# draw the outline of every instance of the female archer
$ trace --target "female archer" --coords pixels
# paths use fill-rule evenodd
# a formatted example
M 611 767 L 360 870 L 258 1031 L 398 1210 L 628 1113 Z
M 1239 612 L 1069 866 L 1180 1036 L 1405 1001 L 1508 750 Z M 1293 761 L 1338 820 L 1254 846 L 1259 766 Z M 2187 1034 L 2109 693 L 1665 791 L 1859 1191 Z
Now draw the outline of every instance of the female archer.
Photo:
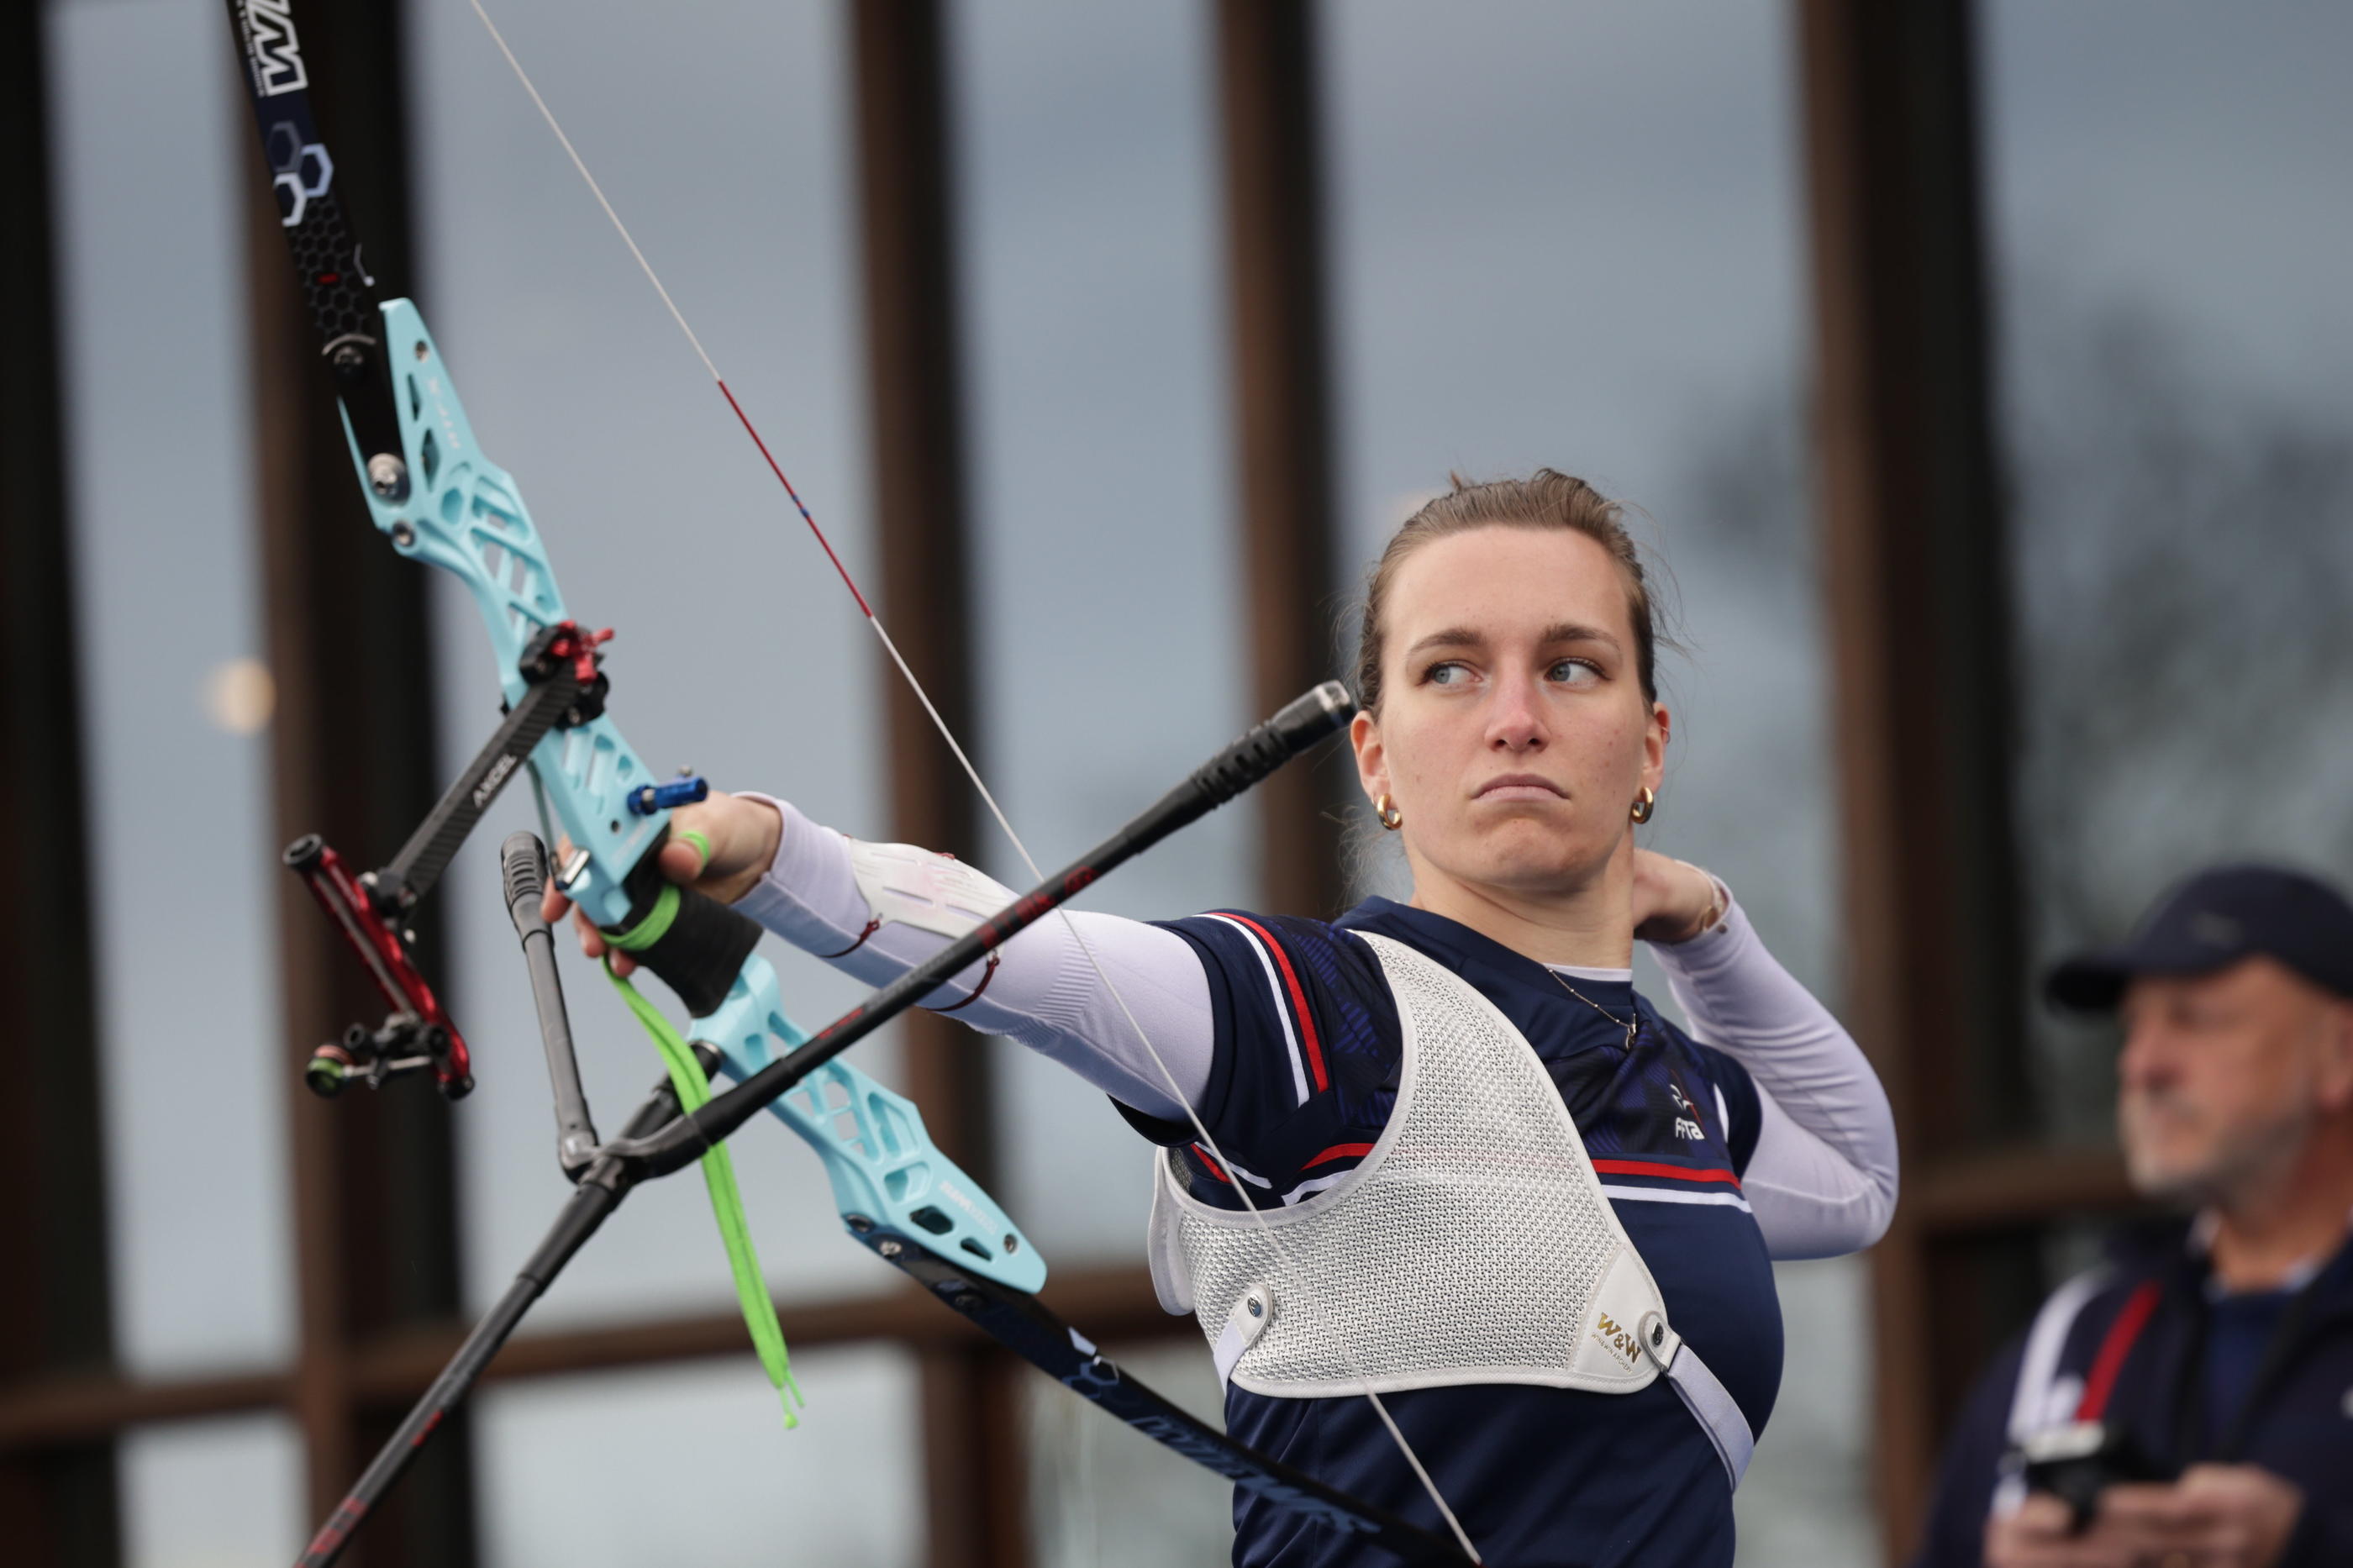
M 1633 843 L 1655 808 L 1671 719 L 1655 689 L 1656 614 L 1618 507 L 1580 480 L 1543 469 L 1528 479 L 1457 487 L 1401 526 L 1373 572 L 1363 616 L 1352 741 L 1363 791 L 1411 869 L 1409 901 L 1370 899 L 1334 922 L 1233 910 L 1153 924 L 1085 912 L 1030 928 L 931 1001 L 982 1031 L 1008 1035 L 1088 1079 L 1158 1148 L 1149 1259 L 1165 1306 L 1197 1312 L 1226 1388 L 1228 1429 L 1248 1444 L 1432 1530 L 1457 1529 L 1489 1563 L 1722 1568 L 1733 1560 L 1732 1494 L 1778 1389 L 1782 1331 L 1769 1260 L 1848 1253 L 1878 1238 L 1895 1203 L 1895 1145 L 1886 1098 L 1853 1040 L 1773 959 L 1720 880 Z M 673 839 L 663 868 L 871 984 L 893 980 L 1012 895 L 961 864 L 907 846 L 867 846 L 816 825 L 779 799 L 741 794 L 677 813 L 710 848 Z M 1353 1563 L 1358 1552 L 1337 1531 L 1237 1491 L 1235 1563 L 1256 1568 Z M 1634 941 L 1650 942 L 1691 1026 L 1679 1031 L 1631 988 Z

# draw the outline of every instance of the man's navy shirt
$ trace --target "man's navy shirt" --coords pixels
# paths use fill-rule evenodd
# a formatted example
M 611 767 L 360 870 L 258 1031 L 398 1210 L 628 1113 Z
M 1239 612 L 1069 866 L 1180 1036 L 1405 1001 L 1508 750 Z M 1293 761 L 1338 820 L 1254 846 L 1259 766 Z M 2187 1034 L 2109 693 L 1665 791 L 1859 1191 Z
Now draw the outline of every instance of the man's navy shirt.
M 1782 1357 L 1781 1322 L 1768 1258 L 1738 1184 L 1758 1135 L 1757 1091 L 1741 1066 L 1669 1026 L 1625 981 L 1575 980 L 1581 1002 L 1543 966 L 1446 918 L 1376 898 L 1333 923 L 1225 911 L 1167 923 L 1201 955 L 1215 1009 L 1215 1057 L 1199 1113 L 1263 1208 L 1326 1186 L 1369 1152 L 1395 1104 L 1403 1054 L 1398 1012 L 1377 957 L 1355 931 L 1393 937 L 1439 962 L 1486 996 L 1525 1037 L 1561 1092 L 1620 1220 L 1662 1291 L 1670 1321 L 1739 1403 L 1752 1430 L 1761 1434 L 1776 1397 Z M 1723 1568 L 1734 1556 L 1730 1481 L 1707 1436 L 1664 1378 L 1632 1394 L 1613 1395 L 1520 1384 L 1482 1384 L 1394 1392 L 1383 1399 L 1484 1558 L 1498 1568 Z M 1330 1484 L 1443 1534 L 1445 1526 L 1365 1398 L 1273 1398 L 1229 1386 L 1225 1412 L 1231 1435 Z M 1235 1563 L 1240 1568 L 1332 1568 L 1363 1560 L 1348 1536 L 1237 1490 Z M 1197 1147 L 1178 1155 L 1197 1199 L 1239 1210 L 1228 1180 Z M 1191 1129 L 1127 1114 L 1160 1142 L 1187 1144 Z M 1622 1019 L 1639 1020 L 1630 1052 Z
M 2126 1429 L 2144 1457 L 2168 1476 L 2200 1461 L 2259 1466 L 2302 1489 L 2305 1506 L 2274 1568 L 2347 1568 L 2353 1559 L 2353 1239 L 2348 1239 L 2302 1289 L 2301 1302 L 2273 1296 L 2213 1299 L 2206 1260 L 2189 1245 L 2186 1224 L 2117 1237 L 2108 1277 L 2080 1310 L 2062 1346 L 2055 1373 L 2061 1379 L 2083 1379 L 2137 1291 L 2152 1281 L 2159 1288 L 2155 1306 L 2130 1342 L 2103 1415 Z M 1913 1568 L 1979 1568 L 1984 1531 L 2009 1445 L 2008 1422 L 2023 1357 L 2023 1333 L 1988 1367 L 1948 1439 L 1935 1500 Z

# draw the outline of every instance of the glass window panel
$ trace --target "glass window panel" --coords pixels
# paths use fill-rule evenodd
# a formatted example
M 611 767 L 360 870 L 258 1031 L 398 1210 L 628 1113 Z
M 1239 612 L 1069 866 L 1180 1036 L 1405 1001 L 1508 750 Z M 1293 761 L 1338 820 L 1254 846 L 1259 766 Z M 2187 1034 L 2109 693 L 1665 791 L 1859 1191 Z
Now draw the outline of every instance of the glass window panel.
M 1033 1552 L 1039 1568 L 1092 1568 L 1110 1563 L 1127 1568 L 1209 1568 L 1230 1559 L 1232 1537 L 1229 1483 L 1040 1376 L 1025 1384 L 1030 1461 Z M 1184 1337 L 1105 1349 L 1120 1366 L 1192 1414 L 1223 1429 L 1222 1397 L 1206 1346 L 1188 1328 Z
M 1326 36 L 1334 127 L 1336 310 L 1346 419 L 1342 475 L 1353 567 L 1366 569 L 1390 531 L 1449 476 L 1524 475 L 1545 464 L 1582 476 L 1643 509 L 1634 526 L 1663 561 L 1691 651 L 1661 661 L 1675 735 L 1652 845 L 1718 869 L 1757 916 L 1778 955 L 1810 984 L 1828 979 L 1831 901 L 1821 646 L 1799 441 L 1805 309 L 1792 75 L 1782 8 L 1754 3 L 1710 8 L 1704 29 L 1673 7 L 1499 5 L 1444 13 L 1393 4 L 1334 8 Z M 1477 83 L 1475 91 L 1431 91 L 1431 82 Z
M 1206 12 L 1195 5 L 1158 0 L 1113 8 L 1026 3 L 958 10 L 953 29 L 968 296 L 979 642 L 984 672 L 984 768 L 1041 866 L 1051 870 L 1141 810 L 1246 724 L 1234 507 L 1225 441 L 1225 334 Z M 1135 1256 L 1148 1199 L 1147 1153 L 1099 1093 L 1053 1064 L 992 1042 L 1000 1067 L 1005 1200 L 1051 1259 Z M 1256 821 L 1243 809 L 1219 813 L 1110 878 L 1087 903 L 1145 919 L 1253 900 Z M 1033 880 L 994 833 L 984 861 L 1008 884 Z
M 1772 1568 L 1794 1563 L 1863 1566 L 1882 1560 L 1877 1521 L 1869 1484 L 1871 1324 L 1868 1266 L 1860 1256 L 1774 1266 L 1786 1331 L 1786 1363 L 1778 1403 L 1736 1496 L 1737 1568 Z
M 241 229 L 254 171 L 218 5 L 203 0 L 50 5 L 48 34 L 69 472 L 87 742 L 103 1091 L 117 1341 L 127 1366 L 150 1373 L 280 1354 L 292 1318 L 274 972 L 276 847 L 269 838 L 267 737 L 270 690 L 256 605 Z
M 1324 12 L 1333 131 L 1336 310 L 1345 421 L 1342 478 L 1353 563 L 1367 567 L 1392 529 L 1455 470 L 1479 479 L 1556 467 L 1639 505 L 1636 530 L 1662 561 L 1687 651 L 1661 661 L 1674 736 L 1651 847 L 1707 866 L 1727 879 L 1789 970 L 1834 1003 L 1837 918 L 1825 663 L 1802 434 L 1807 312 L 1795 73 L 1786 7 L 1752 0 L 1704 9 L 1686 6 L 1504 5 L 1442 10 L 1396 4 L 1353 5 Z M 1851 1261 L 1780 1271 L 1789 1342 L 1778 1405 L 1740 1500 L 1744 1560 L 1863 1564 L 1878 1555 L 1862 1501 L 1865 1404 L 1852 1347 L 1863 1319 L 1862 1267 Z M 1386 892 L 1404 886 L 1394 850 L 1375 850 L 1366 880 Z M 1658 971 L 1638 953 L 1638 984 L 1667 1005 Z M 1848 1324 L 1855 1333 L 1820 1333 L 1819 1320 Z
M 846 831 L 875 837 L 887 826 L 878 756 L 879 653 L 825 559 L 469 8 L 418 10 L 422 300 L 487 450 L 514 474 L 555 559 L 571 609 L 621 634 L 608 649 L 613 715 L 658 773 L 691 764 L 723 788 L 772 791 Z M 512 0 L 494 9 L 501 26 L 855 574 L 876 574 L 867 532 L 847 115 L 837 10 L 821 5 L 676 5 L 654 29 L 627 5 Z M 453 934 L 455 1006 L 480 1049 L 480 1089 L 461 1111 L 470 1291 L 484 1301 L 509 1279 L 564 1198 L 529 993 L 496 886 L 496 847 L 507 831 L 535 824 L 525 789 L 501 799 L 457 864 L 434 913 Z M 729 1276 L 692 1177 L 638 1194 L 556 1288 L 545 1319 L 724 1306 Z M 843 1241 L 817 1163 L 765 1122 L 733 1145 L 756 1240 L 779 1297 L 880 1288 L 887 1272 Z M 658 1057 L 594 971 L 573 958 L 565 964 L 575 1031 L 601 1129 L 613 1131 L 659 1074 Z M 470 755 L 497 720 L 497 691 L 472 605 L 454 584 L 436 587 L 445 766 Z M 815 1027 L 863 994 L 821 964 L 769 942 L 794 1016 Z M 887 1079 L 894 1059 L 887 1037 L 860 1047 L 858 1064 Z
M 273 1414 L 136 1429 L 125 1436 L 119 1449 L 125 1563 L 132 1568 L 225 1568 L 227 1564 L 288 1562 L 301 1552 L 304 1540 L 302 1458 L 299 1433 L 290 1420 Z
M 2019 813 L 2037 970 L 2070 949 L 2118 938 L 2167 883 L 2204 863 L 2257 857 L 2353 875 L 2353 821 L 2342 810 L 2353 766 L 2342 737 L 2353 731 L 2353 627 L 2343 614 L 2353 575 L 2353 310 L 2337 273 L 2353 231 L 2343 204 L 2323 200 L 2353 139 L 2353 111 L 2334 66 L 2353 45 L 2353 15 L 2277 4 L 2222 15 L 2185 4 L 2051 7 L 2001 1 L 1985 13 L 1989 205 L 1995 247 L 2000 437 L 2010 477 L 2021 743 Z M 2037 1005 L 2033 1038 L 2042 1128 L 2062 1140 L 2107 1137 L 2113 1100 L 2113 1030 L 2048 1016 Z
M 923 1531 L 915 1363 L 902 1352 L 878 1348 L 821 1352 L 795 1356 L 795 1371 L 808 1402 L 798 1430 L 782 1429 L 776 1400 L 754 1360 L 748 1358 L 515 1384 L 486 1391 L 477 1403 L 478 1497 L 488 1568 L 636 1568 L 647 1563 L 750 1563 L 793 1560 L 840 1568 L 899 1568 L 920 1561 Z

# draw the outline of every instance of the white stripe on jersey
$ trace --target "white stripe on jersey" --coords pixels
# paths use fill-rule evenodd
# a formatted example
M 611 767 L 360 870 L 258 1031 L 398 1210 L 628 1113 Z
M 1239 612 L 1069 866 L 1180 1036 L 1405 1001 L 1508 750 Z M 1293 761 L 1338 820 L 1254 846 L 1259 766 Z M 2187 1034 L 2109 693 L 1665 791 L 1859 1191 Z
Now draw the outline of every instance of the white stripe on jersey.
M 1316 1192 L 1322 1191 L 1345 1180 L 1355 1173 L 1357 1168 L 1353 1166 L 1346 1170 L 1308 1179 L 1300 1183 L 1282 1194 L 1281 1201 L 1286 1205 L 1292 1205 Z
M 1730 1192 L 1688 1191 L 1602 1184 L 1600 1191 L 1614 1201 L 1621 1199 L 1675 1204 L 1730 1206 L 1746 1213 L 1753 1212 L 1747 1200 L 1740 1194 Z
M 1224 1163 L 1224 1170 L 1240 1178 L 1261 1188 L 1271 1190 L 1272 1184 L 1269 1180 L 1248 1170 L 1229 1158 Z
M 1291 1020 L 1286 994 L 1271 958 L 1264 950 L 1264 945 L 1249 927 L 1225 915 L 1212 914 L 1208 917 L 1224 922 L 1241 934 L 1258 958 L 1270 985 L 1277 1017 L 1281 1022 L 1299 1103 L 1304 1106 L 1310 1098 L 1304 1060 Z

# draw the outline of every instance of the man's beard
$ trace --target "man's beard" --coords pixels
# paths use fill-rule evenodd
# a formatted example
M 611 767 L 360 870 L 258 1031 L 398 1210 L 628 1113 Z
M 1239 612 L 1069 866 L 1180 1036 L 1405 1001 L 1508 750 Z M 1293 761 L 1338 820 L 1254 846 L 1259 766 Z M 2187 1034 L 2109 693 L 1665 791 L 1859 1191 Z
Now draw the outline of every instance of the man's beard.
M 2147 1101 L 2128 1099 L 2120 1104 L 2118 1124 L 2129 1180 L 2135 1190 L 2146 1197 L 2190 1206 L 2230 1205 L 2268 1184 L 2268 1179 L 2282 1172 L 2303 1147 L 2316 1113 L 2309 1104 L 2294 1104 L 2262 1123 L 2224 1132 L 2195 1163 L 2168 1164 L 2154 1152 L 2158 1140 L 2135 1132 L 2136 1122 L 2148 1112 L 2136 1110 Z

